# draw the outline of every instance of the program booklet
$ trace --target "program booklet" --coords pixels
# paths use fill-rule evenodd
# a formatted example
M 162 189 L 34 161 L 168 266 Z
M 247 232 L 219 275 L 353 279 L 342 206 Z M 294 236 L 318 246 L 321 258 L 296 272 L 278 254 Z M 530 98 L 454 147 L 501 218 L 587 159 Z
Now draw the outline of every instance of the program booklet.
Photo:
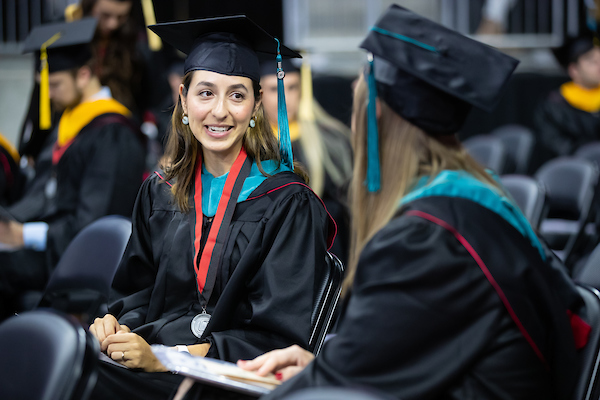
M 153 352 L 160 362 L 169 370 L 175 373 L 187 376 L 210 385 L 217 386 L 233 391 L 259 396 L 268 393 L 281 383 L 271 375 L 264 377 L 258 375 L 252 372 L 241 369 L 236 364 L 226 361 L 202 357 L 193 356 L 188 353 L 175 351 L 173 348 L 161 345 L 152 345 L 151 347 Z

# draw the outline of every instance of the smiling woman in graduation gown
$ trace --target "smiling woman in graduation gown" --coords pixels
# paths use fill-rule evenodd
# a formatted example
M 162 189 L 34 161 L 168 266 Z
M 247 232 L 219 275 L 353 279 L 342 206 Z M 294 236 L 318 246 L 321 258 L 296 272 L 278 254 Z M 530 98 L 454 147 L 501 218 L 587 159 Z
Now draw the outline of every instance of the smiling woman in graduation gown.
M 290 377 L 293 367 L 306 367 L 264 399 L 283 399 L 301 388 L 329 386 L 358 387 L 401 399 L 570 399 L 577 375 L 577 348 L 585 345 L 589 327 L 575 313 L 583 302 L 562 267 L 540 242 L 525 217 L 508 197 L 496 179 L 469 157 L 454 136 L 473 105 L 490 111 L 518 61 L 398 6 L 391 6 L 375 25 L 361 46 L 371 52 L 371 60 L 355 89 L 353 117 L 355 160 L 352 213 L 355 224 L 356 245 L 346 284 L 350 294 L 336 334 L 310 364 L 311 354 L 296 347 L 275 351 L 238 365 L 260 373 L 279 372 L 283 380 Z
M 109 315 L 98 319 L 91 327 L 105 353 L 115 361 L 136 371 L 127 370 L 105 363 L 101 365 L 100 377 L 92 398 L 163 398 L 174 391 L 181 378 L 167 372 L 150 351 L 149 344 L 161 344 L 197 355 L 231 361 L 253 357 L 275 348 L 296 344 L 308 348 L 317 287 L 323 276 L 326 252 L 335 234 L 335 227 L 322 202 L 307 185 L 292 160 L 289 135 L 279 143 L 271 131 L 260 104 L 258 60 L 253 50 L 262 48 L 272 53 L 278 47 L 273 38 L 245 17 L 232 17 L 154 25 L 150 27 L 167 42 L 188 54 L 179 102 L 174 111 L 164 170 L 158 171 L 145 181 L 139 193 L 134 210 L 132 236 L 114 280 Z M 282 45 L 281 52 L 288 56 L 296 55 Z

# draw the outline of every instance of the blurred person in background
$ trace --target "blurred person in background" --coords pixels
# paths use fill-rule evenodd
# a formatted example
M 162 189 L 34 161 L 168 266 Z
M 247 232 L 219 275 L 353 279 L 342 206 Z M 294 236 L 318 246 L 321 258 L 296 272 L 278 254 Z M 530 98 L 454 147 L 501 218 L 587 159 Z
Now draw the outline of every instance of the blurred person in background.
M 17 150 L 12 145 L 5 136 L 0 133 L 0 206 L 6 206 L 17 200 L 21 194 L 25 180 L 20 169 L 20 157 Z
M 51 146 L 47 146 L 36 166 L 41 169 L 23 198 L 7 209 L 0 221 L 0 269 L 0 320 L 15 312 L 15 301 L 24 290 L 42 290 L 52 270 L 74 236 L 84 227 L 102 216 L 116 214 L 130 217 L 137 192 L 143 178 L 145 154 L 144 138 L 131 118 L 131 112 L 123 105 L 112 98 L 110 88 L 102 86 L 91 65 L 92 52 L 89 44 L 96 28 L 96 20 L 92 17 L 75 22 L 43 25 L 33 29 L 24 44 L 25 52 L 36 52 L 40 61 L 40 93 L 49 95 L 40 99 L 41 118 L 48 120 L 51 100 L 55 109 L 63 112 L 50 137 Z
M 294 158 L 307 167 L 310 186 L 323 200 L 328 210 L 338 225 L 338 234 L 332 250 L 343 262 L 347 262 L 349 250 L 349 234 L 350 222 L 346 191 L 352 174 L 352 152 L 350 144 L 350 130 L 345 125 L 328 114 L 319 104 L 313 96 L 312 87 L 312 80 L 309 62 L 305 60 L 299 69 L 290 59 L 283 62 L 285 74 L 285 98 Z M 262 100 L 266 115 L 275 134 L 278 134 L 277 122 L 278 118 L 276 63 L 272 60 L 262 60 L 261 65 L 261 85 L 263 92 Z
M 572 154 L 581 146 L 592 141 L 600 140 L 600 50 L 598 38 L 590 33 L 576 38 L 568 39 L 562 47 L 554 50 L 554 54 L 559 62 L 564 68 L 571 80 L 549 94 L 548 98 L 539 105 L 535 111 L 534 120 L 541 147 L 543 161 L 559 156 Z
M 98 21 L 98 26 L 92 42 L 94 74 L 100 79 L 101 84 L 110 88 L 113 98 L 125 106 L 139 122 L 150 122 L 155 125 L 154 117 L 147 111 L 158 103 L 164 93 L 169 92 L 163 69 L 163 52 L 151 51 L 148 44 L 146 31 L 138 20 L 139 4 L 133 0 L 81 0 L 80 3 L 70 5 L 65 10 L 65 21 L 70 22 L 86 17 L 95 17 Z M 31 103 L 22 129 L 19 147 L 19 152 L 26 157 L 31 166 L 47 144 L 46 140 L 52 127 L 41 127 L 39 123 L 39 112 L 37 100 L 39 96 L 39 87 L 36 83 L 33 90 Z M 53 110 L 53 125 L 60 119 L 60 112 Z M 156 137 L 155 128 L 146 124 L 152 132 L 148 135 L 152 138 Z

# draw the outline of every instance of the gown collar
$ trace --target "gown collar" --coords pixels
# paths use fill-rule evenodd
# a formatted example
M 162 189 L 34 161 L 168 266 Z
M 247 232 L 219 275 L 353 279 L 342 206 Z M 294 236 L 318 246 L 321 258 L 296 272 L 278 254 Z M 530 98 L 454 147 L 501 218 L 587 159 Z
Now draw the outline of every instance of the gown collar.
M 496 188 L 477 179 L 466 171 L 444 170 L 432 179 L 428 176 L 422 177 L 418 180 L 413 190 L 402 198 L 399 205 L 402 206 L 410 202 L 424 197 L 441 196 L 461 198 L 470 200 L 496 213 L 510 224 L 526 238 L 530 241 L 531 245 L 538 250 L 543 260 L 547 257 L 540 242 L 527 219 L 513 201 L 504 195 Z M 501 184 L 497 176 L 492 173 L 492 177 Z
M 217 208 L 224 188 L 228 173 L 215 178 L 211 173 L 207 171 L 203 163 L 202 168 L 202 211 L 205 216 L 209 217 L 213 217 L 216 213 Z M 260 172 L 256 163 L 253 159 L 250 174 L 244 182 L 241 192 L 237 200 L 238 203 L 246 200 L 253 191 L 268 178 Z M 290 168 L 282 163 L 278 164 L 276 161 L 270 160 L 260 162 L 266 174 L 274 175 L 280 172 L 291 171 Z

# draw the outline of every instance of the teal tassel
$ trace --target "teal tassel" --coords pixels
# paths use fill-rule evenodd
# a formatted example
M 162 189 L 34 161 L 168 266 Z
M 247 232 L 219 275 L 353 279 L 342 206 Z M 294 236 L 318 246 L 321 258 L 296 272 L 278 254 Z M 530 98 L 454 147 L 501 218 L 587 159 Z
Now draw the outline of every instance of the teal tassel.
M 380 190 L 380 171 L 379 154 L 378 131 L 378 127 L 376 111 L 376 105 L 377 91 L 374 73 L 374 64 L 372 55 L 369 55 L 369 72 L 367 78 L 368 87 L 367 126 L 367 179 L 366 183 L 368 192 L 375 192 Z
M 277 86 L 278 92 L 278 124 L 279 130 L 280 152 L 283 163 L 288 165 L 292 170 L 294 169 L 292 148 L 287 115 L 287 110 L 285 96 L 285 91 L 283 79 L 285 74 L 282 68 L 282 57 L 280 53 L 280 44 L 279 39 L 275 38 L 278 44 L 276 61 L 277 59 L 277 72 L 278 82 Z

